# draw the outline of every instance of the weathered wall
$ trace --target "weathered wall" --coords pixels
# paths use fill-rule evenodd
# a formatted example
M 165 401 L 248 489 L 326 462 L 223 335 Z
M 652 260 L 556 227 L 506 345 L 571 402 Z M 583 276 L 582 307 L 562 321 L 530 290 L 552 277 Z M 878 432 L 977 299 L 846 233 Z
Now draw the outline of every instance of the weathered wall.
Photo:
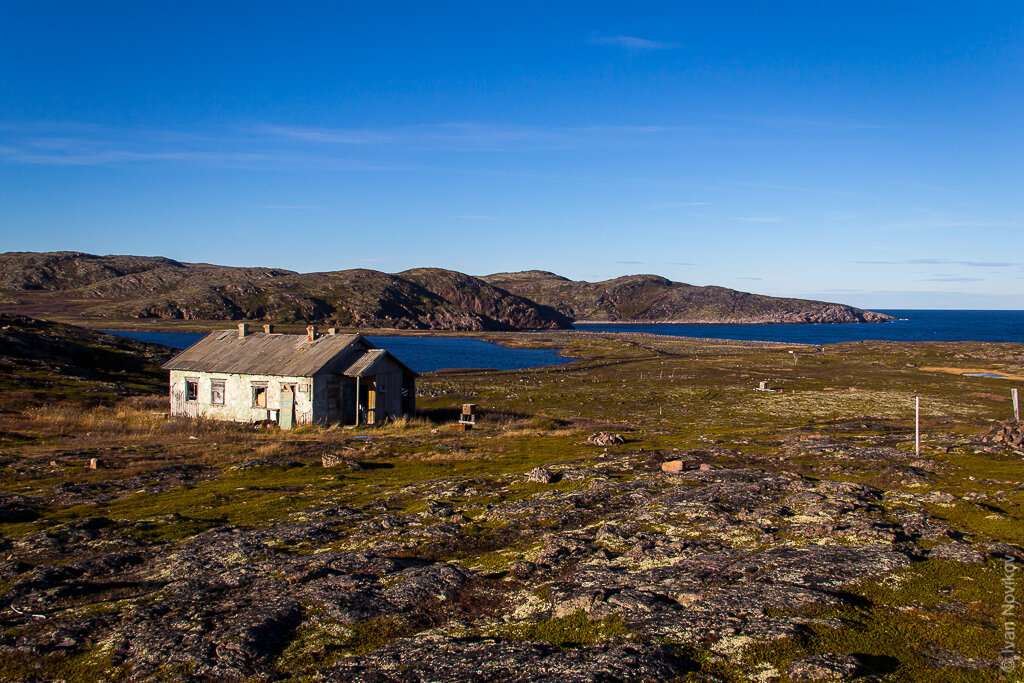
M 269 411 L 280 409 L 281 385 L 296 385 L 295 400 L 295 424 L 310 423 L 314 418 L 314 408 L 312 394 L 312 379 L 305 377 L 281 377 L 269 375 L 249 375 L 193 372 L 189 371 L 171 370 L 170 375 L 170 415 L 197 417 L 204 416 L 209 418 L 242 422 L 259 422 L 269 419 Z M 257 408 L 252 405 L 252 382 L 265 382 L 267 386 L 267 408 Z M 211 400 L 212 380 L 222 380 L 226 383 L 224 405 L 212 405 Z M 185 379 L 198 379 L 197 401 L 187 401 L 185 395 Z M 302 391 L 304 385 L 308 390 Z

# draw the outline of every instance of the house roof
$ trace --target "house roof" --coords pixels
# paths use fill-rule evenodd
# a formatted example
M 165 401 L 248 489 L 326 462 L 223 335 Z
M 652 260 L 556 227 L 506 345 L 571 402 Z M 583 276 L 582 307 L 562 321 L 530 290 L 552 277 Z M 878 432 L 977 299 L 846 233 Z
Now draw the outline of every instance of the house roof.
M 304 377 L 311 376 L 362 338 L 359 334 L 321 336 L 310 343 L 305 335 L 250 333 L 240 339 L 236 330 L 225 330 L 210 333 L 162 366 L 164 369 L 235 374 L 257 374 Z M 369 342 L 362 340 L 368 346 L 372 346 Z
M 388 353 L 382 349 L 373 349 L 368 351 L 358 358 L 346 369 L 342 373 L 348 376 L 359 377 L 366 376 L 379 359 Z
M 362 377 L 373 374 L 381 359 L 388 358 L 394 363 L 401 367 L 407 373 L 416 376 L 419 374 L 412 370 L 407 366 L 384 349 L 377 349 L 375 348 L 368 351 L 358 358 L 347 368 L 343 372 L 344 375 L 354 377 Z

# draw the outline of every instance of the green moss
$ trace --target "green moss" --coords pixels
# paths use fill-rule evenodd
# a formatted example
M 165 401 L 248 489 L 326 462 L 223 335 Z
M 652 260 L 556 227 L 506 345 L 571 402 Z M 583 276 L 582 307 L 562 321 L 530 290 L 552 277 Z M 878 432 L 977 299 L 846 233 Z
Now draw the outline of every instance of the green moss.
M 503 636 L 510 639 L 547 642 L 561 649 L 585 647 L 605 640 L 628 637 L 634 633 L 618 614 L 598 620 L 591 620 L 586 613 L 580 611 L 572 614 L 531 624 L 511 627 Z
M 46 654 L 41 655 L 9 650 L 0 659 L 0 680 L 10 681 L 28 679 L 54 681 L 62 680 L 77 681 L 124 681 L 130 673 L 131 666 L 126 663 L 118 665 L 113 664 L 111 651 L 102 649 L 89 649 L 73 655 Z
M 1001 563 L 970 565 L 932 560 L 917 564 L 882 581 L 866 581 L 849 587 L 849 591 L 864 598 L 863 606 L 816 606 L 796 612 L 777 612 L 768 616 L 787 616 L 808 619 L 798 636 L 774 642 L 754 645 L 743 652 L 740 666 L 748 668 L 759 662 L 768 662 L 781 671 L 793 660 L 819 653 L 837 653 L 863 655 L 876 674 L 882 674 L 891 681 L 996 681 L 998 672 L 978 671 L 967 673 L 961 670 L 936 668 L 925 656 L 929 651 L 948 651 L 967 658 L 995 659 L 1002 644 L 1002 635 L 997 626 L 997 599 L 1000 594 Z M 838 620 L 843 626 L 834 629 L 819 620 Z

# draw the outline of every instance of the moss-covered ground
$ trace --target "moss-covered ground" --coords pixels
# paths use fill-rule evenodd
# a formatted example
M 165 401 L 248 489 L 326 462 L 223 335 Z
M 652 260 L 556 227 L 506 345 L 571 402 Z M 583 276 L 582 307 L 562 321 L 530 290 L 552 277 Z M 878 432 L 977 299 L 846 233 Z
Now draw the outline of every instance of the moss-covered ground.
M 714 447 L 720 465 L 750 465 L 869 484 L 893 493 L 880 504 L 899 508 L 899 493 L 929 499 L 928 510 L 969 542 L 1024 546 L 1024 483 L 1022 454 L 978 443 L 995 422 L 1010 417 L 1010 381 L 934 370 L 964 367 L 1020 376 L 1024 373 L 1024 346 L 1007 344 L 862 342 L 815 347 L 568 332 L 487 335 L 509 345 L 558 347 L 576 361 L 565 365 L 520 371 L 429 374 L 419 380 L 418 419 L 376 427 L 346 428 L 310 426 L 290 431 L 168 418 L 163 395 L 126 398 L 95 407 L 70 388 L 62 400 L 9 404 L 0 415 L 0 489 L 5 495 L 50 501 L 26 515 L 3 517 L 0 534 L 8 540 L 61 529 L 79 520 L 103 516 L 128 527 L 142 542 L 176 544 L 218 525 L 261 526 L 330 505 L 358 508 L 380 503 L 407 513 L 429 512 L 426 492 L 447 479 L 469 484 L 446 500 L 467 511 L 469 535 L 460 546 L 438 545 L 436 558 L 502 577 L 530 549 L 505 544 L 501 524 L 482 515 L 491 503 L 586 487 L 587 480 L 543 485 L 508 480 L 536 467 L 572 461 L 584 467 L 616 454 L 668 454 Z M 999 618 L 1003 561 L 992 558 L 981 564 L 923 560 L 885 580 L 854 584 L 845 589 L 861 598 L 857 607 L 823 608 L 791 615 L 810 623 L 796 638 L 752 645 L 733 657 L 717 656 L 695 643 L 677 644 L 696 664 L 695 680 L 743 680 L 760 665 L 783 673 L 789 661 L 818 652 L 858 653 L 874 659 L 883 681 L 1001 680 L 999 671 L 934 668 L 929 653 L 938 650 L 966 659 L 996 657 L 1004 641 Z M 316 657 L 364 653 L 410 632 L 410 624 L 390 617 L 344 627 L 315 618 L 303 624 L 279 662 L 300 668 Z M 614 618 L 597 621 L 577 612 L 564 617 L 546 616 L 488 632 L 510 638 L 545 640 L 562 649 L 637 636 L 626 623 Z M 895 476 L 876 460 L 830 460 L 829 451 L 803 448 L 825 439 L 835 447 L 881 446 L 914 452 L 914 397 L 921 397 L 922 459 L 933 473 L 917 479 Z M 45 667 L 18 659 L 0 663 L 0 680 L 29 675 L 91 681 L 106 666 L 95 654 L 50 657 Z M 463 402 L 476 403 L 484 416 L 476 429 L 460 432 L 452 424 Z M 585 443 L 588 434 L 603 430 L 624 434 L 628 443 L 602 448 Z M 325 469 L 319 459 L 327 452 L 341 454 L 360 464 L 359 469 Z M 26 561 L 68 561 L 40 549 Z M 934 492 L 952 494 L 953 503 L 925 497 Z M 195 468 L 189 479 L 174 479 L 183 466 Z M 312 552 L 312 548 L 282 547 L 280 552 Z M 100 470 L 86 467 L 91 457 L 102 460 Z M 754 391 L 761 381 L 773 391 Z

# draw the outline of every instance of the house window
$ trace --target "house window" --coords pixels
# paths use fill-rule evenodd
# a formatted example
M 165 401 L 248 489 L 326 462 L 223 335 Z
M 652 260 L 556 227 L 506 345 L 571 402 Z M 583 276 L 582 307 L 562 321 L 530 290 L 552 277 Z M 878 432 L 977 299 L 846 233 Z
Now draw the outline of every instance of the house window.
M 225 405 L 225 380 L 211 380 L 211 405 Z
M 267 408 L 267 387 L 266 383 L 252 383 L 252 407 L 259 408 Z
M 185 401 L 194 402 L 198 400 L 198 379 L 185 379 Z

